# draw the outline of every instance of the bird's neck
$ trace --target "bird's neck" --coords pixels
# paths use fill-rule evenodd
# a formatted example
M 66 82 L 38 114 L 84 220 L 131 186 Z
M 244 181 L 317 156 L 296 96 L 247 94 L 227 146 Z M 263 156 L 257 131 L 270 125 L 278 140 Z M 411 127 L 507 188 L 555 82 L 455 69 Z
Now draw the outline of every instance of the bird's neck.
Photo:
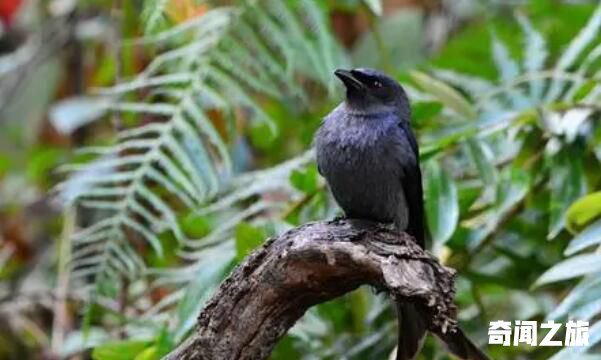
M 375 119 L 384 117 L 388 117 L 392 115 L 399 115 L 397 109 L 392 107 L 378 104 L 358 104 L 347 100 L 344 104 L 344 109 L 346 113 L 350 116 L 363 118 L 370 119 Z

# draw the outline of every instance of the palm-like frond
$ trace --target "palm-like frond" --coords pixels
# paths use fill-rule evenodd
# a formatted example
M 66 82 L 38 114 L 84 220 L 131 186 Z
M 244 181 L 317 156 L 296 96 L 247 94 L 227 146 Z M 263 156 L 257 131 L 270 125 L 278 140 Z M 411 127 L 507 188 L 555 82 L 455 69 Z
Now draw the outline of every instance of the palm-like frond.
M 147 43 L 159 43 L 167 47 L 139 75 L 128 81 L 100 91 L 102 95 L 115 99 L 110 106 L 112 110 L 147 116 L 153 119 L 142 126 L 121 131 L 114 146 L 86 149 L 101 156 L 94 162 L 82 167 L 74 166 L 76 173 L 60 187 L 66 197 L 102 214 L 99 219 L 74 235 L 73 242 L 75 249 L 73 261 L 74 276 L 92 275 L 118 279 L 122 273 L 134 279 L 145 271 L 145 264 L 133 247 L 132 239 L 142 239 L 161 257 L 164 251 L 159 234 L 169 232 L 182 244 L 190 243 L 178 224 L 177 214 L 182 208 L 201 209 L 216 196 L 233 175 L 228 139 L 233 138 L 232 130 L 227 133 L 220 132 L 208 114 L 208 110 L 220 110 L 226 119 L 225 130 L 234 128 L 232 113 L 243 111 L 251 120 L 265 122 L 276 132 L 275 126 L 258 101 L 256 95 L 267 96 L 284 101 L 304 99 L 304 88 L 297 83 L 299 74 L 331 90 L 331 70 L 344 61 L 341 51 L 333 44 L 323 11 L 311 1 L 288 3 L 272 0 L 264 0 L 237 7 L 217 7 L 198 18 L 142 40 Z M 233 183 L 244 182 L 245 176 Z M 217 202 L 210 210 L 221 206 Z M 162 12 L 157 3 L 155 11 Z
M 164 17 L 164 13 L 169 0 L 148 0 L 144 2 L 144 8 L 142 12 L 142 18 L 144 22 L 145 27 L 145 31 L 147 34 L 151 34 L 157 31 L 163 24 L 165 20 Z

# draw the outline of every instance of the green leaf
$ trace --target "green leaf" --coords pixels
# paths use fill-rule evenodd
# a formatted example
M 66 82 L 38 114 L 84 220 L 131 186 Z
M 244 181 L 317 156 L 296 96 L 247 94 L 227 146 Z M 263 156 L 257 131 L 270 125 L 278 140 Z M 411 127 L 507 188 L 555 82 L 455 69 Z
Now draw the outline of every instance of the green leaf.
M 299 190 L 308 194 L 313 193 L 318 189 L 318 172 L 316 166 L 308 166 L 304 171 L 300 170 L 295 170 L 291 173 L 290 177 L 290 181 L 293 186 Z
M 236 253 L 236 257 L 238 261 L 243 260 L 254 249 L 262 244 L 266 237 L 266 235 L 262 229 L 253 226 L 246 222 L 242 222 L 237 226 L 235 231 Z
M 551 195 L 549 206 L 549 212 L 550 216 L 549 225 L 548 239 L 554 239 L 564 228 L 566 221 L 565 215 L 570 205 L 577 199 L 586 193 L 586 185 L 581 158 L 581 155 L 575 151 L 564 151 L 555 158 L 552 163 L 552 169 L 553 175 L 549 183 Z
M 412 104 L 412 123 L 420 123 L 426 120 L 430 120 L 432 118 L 436 116 L 441 112 L 443 108 L 443 104 L 437 101 L 420 101 Z
M 580 30 L 576 37 L 572 40 L 567 48 L 562 52 L 561 56 L 558 60 L 557 69 L 561 70 L 569 68 L 580 57 L 582 52 L 588 47 L 591 42 L 598 41 L 598 34 L 601 27 L 601 5 L 598 5 L 594 12 L 589 19 L 588 23 L 582 28 Z
M 593 245 L 601 244 L 601 221 L 600 219 L 586 228 L 572 240 L 565 251 L 565 255 L 570 256 L 577 252 Z
M 508 84 L 516 78 L 520 73 L 520 67 L 516 60 L 512 58 L 509 49 L 504 42 L 500 40 L 494 32 L 492 33 L 492 47 L 493 59 L 495 62 L 501 83 Z M 528 103 L 521 89 L 517 88 L 513 88 L 507 95 L 511 103 L 514 108 L 523 108 Z
M 598 39 L 598 34 L 601 27 L 601 4 L 595 10 L 585 27 L 581 28 L 579 32 L 570 43 L 562 52 L 557 62 L 555 69 L 557 71 L 562 71 L 569 68 L 581 57 L 584 50 L 587 49 L 590 44 Z M 564 81 L 557 78 L 553 78 L 546 95 L 545 99 L 548 103 L 554 100 L 560 95 L 564 85 Z
M 573 98 L 575 102 L 579 102 L 585 98 L 597 85 L 597 81 L 591 79 L 585 82 L 576 90 L 573 96 Z
M 93 348 L 110 341 L 110 334 L 104 329 L 100 327 L 91 327 L 93 328 L 71 331 L 66 337 L 63 346 L 60 351 L 59 354 L 61 358 L 71 358 L 71 356 L 84 352 L 91 348 Z M 85 314 L 90 313 L 87 310 Z M 85 306 L 89 308 L 91 306 Z
M 578 307 L 571 312 L 572 318 L 584 320 L 589 321 L 601 312 L 601 298 L 598 297 L 595 299 L 585 303 L 581 306 Z M 598 292 L 594 295 L 601 295 L 601 292 Z
M 601 217 L 601 191 L 599 191 L 585 196 L 574 202 L 568 209 L 566 213 L 566 225 L 569 230 L 575 233 L 582 229 L 595 220 Z
M 152 346 L 147 348 L 141 352 L 132 359 L 136 360 L 160 360 L 161 356 L 162 355 L 158 353 L 158 346 Z
M 520 73 L 520 67 L 518 63 L 512 58 L 509 50 L 505 44 L 497 37 L 496 33 L 493 32 L 492 35 L 493 36 L 492 47 L 493 58 L 496 64 L 498 73 L 501 80 L 506 83 L 511 81 L 515 79 Z
M 154 346 L 156 349 L 155 353 L 159 358 L 156 360 L 160 359 L 174 348 L 175 344 L 168 327 L 164 326 L 161 331 L 161 332 L 157 338 Z
M 591 348 L 601 341 L 601 321 L 596 321 L 598 322 L 592 324 L 589 329 L 588 340 L 588 346 L 573 346 L 565 347 L 550 358 L 548 360 L 571 360 L 575 359 L 582 360 L 597 360 L 601 359 L 601 356 L 593 353 L 587 354 L 587 349 Z
M 460 93 L 449 85 L 426 74 L 418 71 L 412 71 L 410 74 L 411 78 L 416 82 L 418 86 L 435 97 L 448 107 L 466 119 L 476 119 L 477 115 L 477 112 L 467 99 Z
M 588 302 L 599 299 L 601 294 L 601 279 L 597 276 L 590 276 L 582 281 L 570 291 L 570 292 L 553 311 L 548 314 L 546 318 L 549 320 L 556 320 L 567 316 L 574 309 Z
M 59 164 L 64 153 L 64 151 L 58 148 L 48 147 L 43 148 L 38 148 L 33 150 L 27 162 L 27 175 L 31 180 L 42 184 L 48 181 L 50 170 Z
M 182 231 L 188 238 L 197 239 L 201 238 L 205 236 L 210 232 L 211 228 L 211 224 L 209 220 L 206 216 L 197 216 L 194 212 L 190 212 L 178 221 Z
M 260 122 L 254 123 L 250 130 L 250 139 L 253 145 L 259 149 L 264 150 L 268 150 L 272 148 L 276 141 L 277 137 L 275 133 L 271 127 L 267 122 Z
M 152 34 L 158 32 L 165 24 L 165 19 L 164 12 L 170 0 L 146 0 L 144 4 L 143 10 L 141 16 L 144 23 L 144 30 L 146 34 Z
M 75 96 L 57 102 L 53 104 L 49 111 L 49 119 L 55 128 L 60 132 L 67 135 L 72 134 L 76 129 L 102 118 L 106 113 L 110 103 L 110 99 L 102 97 L 84 96 Z
M 545 39 L 540 32 L 533 27 L 528 18 L 520 13 L 516 13 L 516 17 L 525 35 L 525 42 L 523 68 L 528 72 L 533 73 L 542 69 L 548 56 L 548 51 Z M 541 98 L 544 88 L 544 82 L 541 80 L 534 80 L 529 82 L 530 90 L 530 97 L 536 101 Z
M 297 359 L 301 359 L 303 355 L 300 351 L 295 345 L 295 340 L 293 336 L 287 335 L 277 342 L 277 343 L 270 355 L 269 358 L 273 360 L 282 360 Z
M 472 138 L 467 140 L 468 150 L 479 172 L 484 185 L 486 187 L 495 186 L 497 175 L 497 171 L 494 165 L 492 157 L 492 152 L 487 148 L 485 143 L 476 139 Z
M 459 205 L 456 185 L 452 179 L 440 167 L 436 161 L 431 161 L 426 168 L 427 181 L 426 182 L 426 204 L 427 218 L 430 231 L 433 237 L 434 242 L 440 245 L 444 244 L 451 237 L 455 230 L 459 217 Z
M 539 277 L 534 285 L 535 287 L 560 281 L 571 279 L 596 272 L 601 271 L 601 255 L 597 254 L 585 254 L 583 255 L 579 255 L 565 260 L 553 266 Z
M 145 341 L 127 340 L 129 341 L 110 342 L 95 348 L 92 353 L 92 358 L 95 360 L 129 360 L 134 359 L 148 347 L 149 343 Z
M 365 4 L 370 10 L 374 15 L 381 16 L 382 14 L 382 4 L 381 0 L 362 0 Z
M 365 31 L 353 47 L 351 55 L 353 64 L 360 64 L 364 67 L 387 68 L 391 71 L 405 71 L 413 68 L 424 61 L 423 40 L 423 12 L 418 8 L 404 8 L 391 11 L 374 22 L 374 31 Z M 399 34 L 403 34 L 403 41 L 399 41 Z
M 9 155 L 8 154 L 0 153 L 0 178 L 1 178 L 14 166 L 13 161 Z

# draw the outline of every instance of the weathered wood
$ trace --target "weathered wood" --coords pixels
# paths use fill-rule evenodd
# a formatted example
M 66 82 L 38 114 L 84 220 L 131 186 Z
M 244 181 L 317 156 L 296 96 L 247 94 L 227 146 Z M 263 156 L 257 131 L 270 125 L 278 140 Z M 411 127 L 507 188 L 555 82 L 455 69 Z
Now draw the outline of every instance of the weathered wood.
M 336 220 L 328 222 L 310 223 L 289 231 L 281 236 L 270 239 L 243 262 L 220 287 L 199 316 L 196 331 L 188 340 L 167 356 L 167 360 L 197 360 L 266 359 L 277 342 L 311 306 L 337 297 L 366 284 L 387 292 L 397 301 L 413 303 L 426 320 L 429 330 L 444 339 L 456 330 L 454 298 L 454 271 L 441 265 L 434 257 L 417 246 L 409 235 L 396 232 L 378 224 L 357 220 Z

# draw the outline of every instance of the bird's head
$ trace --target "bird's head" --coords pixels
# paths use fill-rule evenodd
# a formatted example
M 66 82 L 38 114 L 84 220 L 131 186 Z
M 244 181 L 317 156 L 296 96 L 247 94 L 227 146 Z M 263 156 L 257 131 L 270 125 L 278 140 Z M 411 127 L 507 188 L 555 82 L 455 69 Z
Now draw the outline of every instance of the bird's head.
M 408 98 L 404 90 L 398 82 L 389 76 L 377 70 L 365 68 L 358 68 L 350 70 L 337 69 L 334 74 L 341 80 L 346 88 L 346 103 L 353 111 L 365 113 L 366 115 L 384 112 L 398 112 L 404 118 L 408 120 L 410 113 Z

